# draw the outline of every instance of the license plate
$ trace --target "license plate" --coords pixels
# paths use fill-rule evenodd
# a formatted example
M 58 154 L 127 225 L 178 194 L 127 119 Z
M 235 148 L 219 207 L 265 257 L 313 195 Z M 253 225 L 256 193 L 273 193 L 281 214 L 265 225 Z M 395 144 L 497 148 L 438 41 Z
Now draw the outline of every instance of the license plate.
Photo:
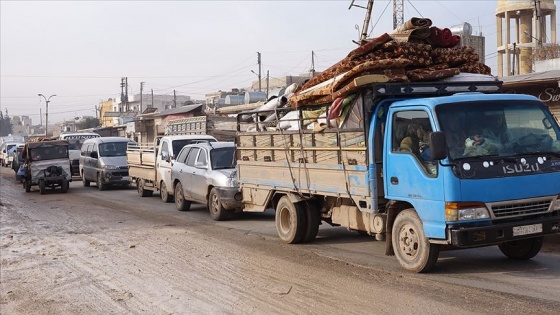
M 123 175 L 122 180 L 125 180 L 130 181 L 131 179 L 131 177 L 129 176 L 124 176 Z
M 513 236 L 518 236 L 531 234 L 540 233 L 543 231 L 542 224 L 532 224 L 534 225 L 529 225 L 523 226 L 513 227 Z

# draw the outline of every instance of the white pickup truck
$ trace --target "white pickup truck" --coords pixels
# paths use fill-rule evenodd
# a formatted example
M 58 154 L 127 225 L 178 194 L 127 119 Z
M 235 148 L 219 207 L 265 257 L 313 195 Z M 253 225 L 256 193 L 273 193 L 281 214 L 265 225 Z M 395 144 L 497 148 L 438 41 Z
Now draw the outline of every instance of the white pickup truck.
M 158 137 L 153 145 L 129 144 L 127 151 L 127 161 L 129 168 L 129 174 L 132 182 L 136 185 L 138 193 L 141 197 L 146 197 L 150 196 L 155 192 L 159 192 L 161 198 L 163 202 L 171 202 L 173 199 L 173 186 L 171 182 L 171 168 L 179 152 L 185 145 L 202 142 L 213 142 L 218 141 L 213 136 L 205 135 L 176 135 Z

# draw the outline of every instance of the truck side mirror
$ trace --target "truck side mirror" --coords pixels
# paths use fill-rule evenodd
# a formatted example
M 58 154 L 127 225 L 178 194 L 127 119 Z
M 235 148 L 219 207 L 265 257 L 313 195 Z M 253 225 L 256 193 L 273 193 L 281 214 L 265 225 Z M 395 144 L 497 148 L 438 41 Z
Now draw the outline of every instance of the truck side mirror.
M 447 156 L 447 147 L 445 135 L 444 133 L 440 131 L 435 131 L 437 132 L 432 132 L 430 135 L 430 155 L 433 160 L 441 160 L 446 158 Z
M 167 151 L 163 151 L 161 154 L 162 160 L 167 161 L 165 162 L 170 162 L 170 157 L 168 152 Z

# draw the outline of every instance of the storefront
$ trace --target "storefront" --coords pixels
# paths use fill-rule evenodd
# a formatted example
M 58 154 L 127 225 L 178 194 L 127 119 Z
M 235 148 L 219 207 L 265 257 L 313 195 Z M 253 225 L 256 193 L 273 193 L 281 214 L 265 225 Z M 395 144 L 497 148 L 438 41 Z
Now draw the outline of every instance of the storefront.
M 523 75 L 511 76 L 502 78 L 504 91 L 512 93 L 523 94 L 527 94 L 535 96 L 545 103 L 549 107 L 550 111 L 554 114 L 557 120 L 560 121 L 560 70 L 552 70 L 548 71 Z

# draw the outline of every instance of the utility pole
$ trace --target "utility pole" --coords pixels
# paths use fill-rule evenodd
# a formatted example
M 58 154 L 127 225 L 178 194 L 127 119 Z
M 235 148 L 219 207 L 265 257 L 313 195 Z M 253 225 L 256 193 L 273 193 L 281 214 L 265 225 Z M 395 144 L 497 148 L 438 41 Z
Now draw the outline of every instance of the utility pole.
M 267 70 L 266 89 L 267 87 L 266 96 L 266 100 L 268 100 L 269 94 L 269 70 Z
M 314 51 L 312 51 L 312 63 L 310 71 L 312 79 L 314 76 L 315 78 L 315 74 L 314 59 Z
M 144 112 L 143 111 L 143 91 L 144 83 L 146 82 L 140 82 L 140 113 Z
M 366 9 L 366 14 L 363 25 L 362 30 L 360 37 L 359 42 L 353 41 L 356 43 L 360 45 L 364 44 L 366 40 L 369 26 L 369 24 L 371 17 L 371 13 L 373 6 L 373 1 L 375 0 L 368 0 L 367 8 L 359 5 L 354 4 L 354 0 L 352 0 L 352 1 L 348 9 L 350 10 L 353 6 L 361 8 Z
M 121 81 L 120 85 L 121 89 L 121 94 L 120 98 L 121 102 L 119 103 L 121 103 L 119 107 L 119 112 L 122 112 L 123 110 L 123 105 L 125 96 L 124 93 L 124 89 L 125 85 L 124 81 L 124 77 L 121 77 Z
M 149 107 L 153 108 L 154 98 L 153 89 L 151 89 L 151 106 Z
M 128 112 L 129 110 L 128 93 L 128 83 L 127 79 L 129 78 L 125 77 L 125 112 Z
M 176 108 L 177 107 L 176 98 L 176 92 L 174 89 L 173 94 L 174 92 L 174 97 L 173 104 L 174 102 L 173 108 Z
M 400 26 L 404 24 L 404 0 L 393 0 L 393 29 L 395 29 Z
M 259 52 L 257 52 L 258 57 L 259 73 L 258 71 L 259 85 L 259 92 L 261 92 L 262 91 L 261 86 L 261 53 Z
M 42 110 L 40 107 L 40 126 L 42 126 Z
M 512 66 L 512 70 L 511 74 L 512 76 L 515 75 L 515 67 L 516 51 L 516 44 L 514 41 L 513 46 L 513 55 Z
M 38 94 L 38 96 L 40 96 L 44 98 L 46 103 L 46 107 L 45 124 L 45 137 L 48 137 L 48 105 L 50 101 L 51 98 L 55 96 L 54 94 L 48 97 L 49 98 L 46 97 L 42 94 Z

